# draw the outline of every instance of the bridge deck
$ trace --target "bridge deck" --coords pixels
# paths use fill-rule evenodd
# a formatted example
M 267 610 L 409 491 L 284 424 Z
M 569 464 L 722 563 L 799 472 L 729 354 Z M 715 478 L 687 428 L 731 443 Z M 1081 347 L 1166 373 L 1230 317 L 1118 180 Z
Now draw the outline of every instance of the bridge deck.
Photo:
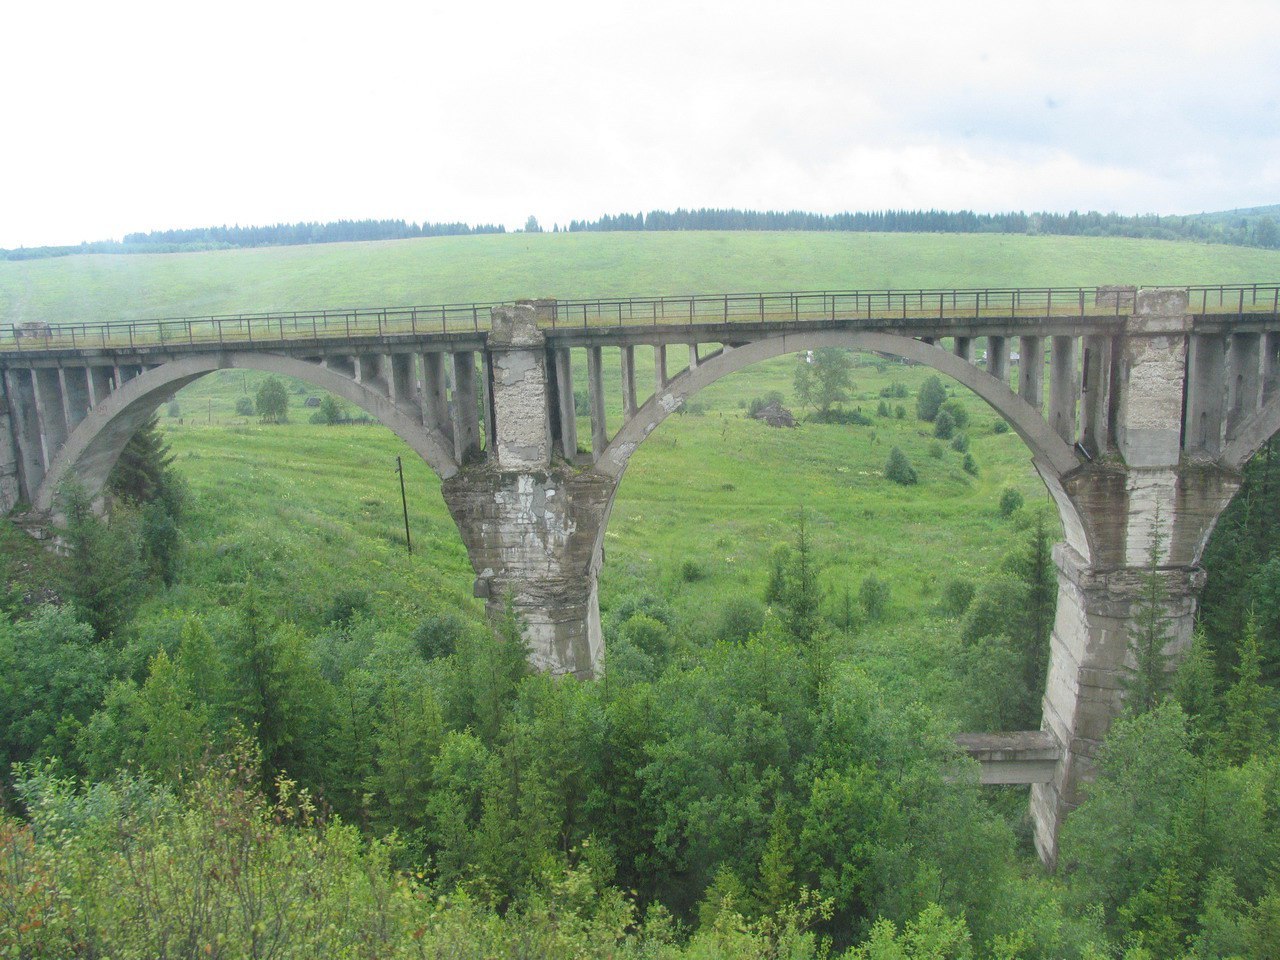
M 875 330 L 894 328 L 916 336 L 1052 334 L 1057 323 L 1075 333 L 1107 330 L 1132 311 L 1136 287 L 1065 287 L 928 290 L 816 291 L 536 301 L 539 321 L 555 338 L 614 339 L 629 342 L 678 337 L 681 328 L 696 328 L 695 340 L 732 339 L 735 332 L 751 336 L 826 323 Z M 394 338 L 461 339 L 488 331 L 491 308 L 502 304 L 493 302 L 428 306 L 361 308 L 105 322 L 73 321 L 53 324 L 40 322 L 0 326 L 0 357 L 70 351 L 246 347 Z M 1252 323 L 1273 327 L 1280 324 L 1280 282 L 1186 287 L 1197 324 Z

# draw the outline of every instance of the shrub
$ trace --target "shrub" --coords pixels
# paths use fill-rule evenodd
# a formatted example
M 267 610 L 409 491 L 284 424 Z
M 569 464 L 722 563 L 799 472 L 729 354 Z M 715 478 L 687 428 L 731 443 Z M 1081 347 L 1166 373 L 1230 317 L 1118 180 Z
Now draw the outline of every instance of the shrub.
M 1024 499 L 1021 493 L 1017 490 L 1011 487 L 1006 487 L 1002 492 L 999 505 L 1000 513 L 1002 517 L 1008 518 L 1023 506 Z
M 904 399 L 909 396 L 909 392 L 907 388 L 903 383 L 896 382 L 886 387 L 882 388 L 879 395 L 884 398 L 897 399 Z
M 268 376 L 259 388 L 256 397 L 256 409 L 263 422 L 274 423 L 287 423 L 289 398 L 288 392 L 282 380 L 274 376 Z
M 888 417 L 891 415 L 889 406 L 887 402 L 883 400 L 881 400 L 878 405 L 877 410 L 877 415 L 881 417 Z
M 890 587 L 888 583 L 871 574 L 864 579 L 859 590 L 859 599 L 867 619 L 877 621 L 883 619 L 888 609 L 890 597 Z
M 457 641 L 467 628 L 465 621 L 455 613 L 445 612 L 428 617 L 415 630 L 412 639 L 420 655 L 428 661 L 452 655 L 457 647 Z
M 903 452 L 897 447 L 893 447 L 886 463 L 884 472 L 887 479 L 902 485 L 912 485 L 917 483 L 918 479 L 916 472 Z
M 906 409 L 904 405 L 898 403 L 894 410 L 894 415 L 896 419 L 902 420 L 906 418 Z
M 721 606 L 718 615 L 715 634 L 717 639 L 738 643 L 743 642 L 762 628 L 764 620 L 764 608 L 754 597 L 739 594 L 728 597 Z
M 680 576 L 683 582 L 691 583 L 699 581 L 705 578 L 706 574 L 705 568 L 696 560 L 692 558 L 687 558 L 682 561 L 680 568 Z
M 962 578 L 955 578 L 948 581 L 943 588 L 943 594 L 940 606 L 941 611 L 945 616 L 958 617 L 963 615 L 968 608 L 974 596 L 976 588 L 973 582 Z
M 326 394 L 321 400 L 319 406 L 310 419 L 311 423 L 332 425 L 347 420 L 345 407 L 334 397 Z
M 781 392 L 776 390 L 767 392 L 763 397 L 759 397 L 753 398 L 748 406 L 748 415 L 753 418 L 763 409 L 771 404 L 783 405 L 784 398 Z
M 1010 427 L 1007 421 L 1000 419 L 993 424 L 992 431 L 996 434 L 1003 434 L 1009 432 Z
M 971 476 L 978 476 L 979 469 L 975 459 L 970 453 L 965 453 L 962 463 L 962 469 Z
M 969 413 L 959 399 L 952 398 L 946 401 L 941 405 L 941 410 L 950 414 L 957 430 L 963 430 L 968 424 L 970 420 Z
M 967 434 L 963 433 L 956 433 L 952 439 L 951 446 L 953 450 L 962 453 L 967 453 L 969 448 L 969 440 Z
M 945 440 L 951 439 L 955 431 L 956 427 L 955 421 L 948 411 L 944 410 L 938 412 L 934 421 L 934 434 L 938 439 Z
M 237 398 L 235 405 L 235 411 L 238 416 L 252 416 L 255 412 L 255 407 L 254 400 L 245 394 Z
M 367 614 L 370 609 L 369 599 L 365 591 L 358 588 L 348 588 L 337 592 L 332 598 L 323 618 L 326 623 L 330 623 L 342 628 L 348 627 L 357 617 Z
M 945 455 L 945 450 L 941 443 L 934 442 L 929 445 L 928 454 L 932 459 L 942 460 Z
M 936 418 L 943 403 L 946 399 L 946 393 L 941 381 L 936 375 L 931 375 L 923 383 L 917 396 L 917 415 L 919 419 L 926 421 L 932 421 Z

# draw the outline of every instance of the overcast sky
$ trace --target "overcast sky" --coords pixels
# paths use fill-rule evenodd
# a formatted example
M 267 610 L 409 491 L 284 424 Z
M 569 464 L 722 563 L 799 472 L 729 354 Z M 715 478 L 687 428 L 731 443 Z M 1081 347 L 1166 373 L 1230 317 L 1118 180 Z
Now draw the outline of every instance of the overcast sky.
M 531 213 L 545 225 L 624 211 L 707 206 L 834 211 L 900 207 L 1180 213 L 1280 203 L 1280 3 L 1266 2 L 856 2 L 486 2 L 166 2 L 6 3 L 0 17 L 0 247 L 78 242 L 171 227 L 368 218 L 522 224 Z

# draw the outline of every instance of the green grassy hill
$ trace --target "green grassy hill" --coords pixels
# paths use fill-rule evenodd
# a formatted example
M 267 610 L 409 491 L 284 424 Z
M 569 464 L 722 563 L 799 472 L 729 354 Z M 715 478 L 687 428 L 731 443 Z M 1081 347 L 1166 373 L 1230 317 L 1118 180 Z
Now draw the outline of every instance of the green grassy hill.
M 1061 285 L 1195 283 L 1273 280 L 1280 275 L 1280 251 L 1142 240 L 998 235 L 928 235 L 793 233 L 688 233 L 519 234 L 251 249 L 184 254 L 79 256 L 45 260 L 0 262 L 0 322 L 102 320 L 324 307 L 464 302 L 542 296 L 571 297 L 763 290 Z

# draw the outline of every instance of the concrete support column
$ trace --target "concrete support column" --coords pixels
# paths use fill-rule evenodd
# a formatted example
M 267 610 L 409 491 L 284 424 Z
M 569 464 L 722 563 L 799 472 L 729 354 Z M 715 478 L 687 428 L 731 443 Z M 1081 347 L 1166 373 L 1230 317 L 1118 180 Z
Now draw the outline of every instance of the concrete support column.
M 1101 334 L 1084 337 L 1083 349 L 1081 393 L 1081 443 L 1091 456 L 1096 457 L 1104 454 L 1111 444 L 1110 429 L 1110 402 L 1112 354 L 1112 338 Z
M 1186 414 L 1184 448 L 1188 453 L 1212 459 L 1217 457 L 1221 451 L 1226 419 L 1226 401 L 1227 373 L 1225 337 L 1217 335 L 1194 334 L 1189 337 L 1189 350 L 1186 369 Z
M 422 355 L 423 369 L 423 379 L 421 397 L 423 422 L 426 427 L 439 433 L 451 444 L 453 435 L 449 412 L 447 393 L 447 375 L 445 365 L 445 355 L 437 352 L 429 352 Z
M 596 585 L 601 556 L 599 542 L 616 481 L 594 471 L 556 466 L 542 472 L 464 470 L 442 483 L 443 497 L 461 532 L 476 574 L 475 594 L 486 599 L 491 616 L 501 616 L 509 600 L 520 623 L 533 667 L 555 674 L 572 674 L 585 679 L 599 674 L 604 656 Z
M 655 395 L 661 392 L 668 382 L 667 367 L 666 344 L 656 344 L 654 348 L 655 386 Z
M 1230 336 L 1227 359 L 1227 386 L 1228 392 L 1226 430 L 1226 440 L 1233 440 L 1240 425 L 1258 410 L 1262 400 L 1261 335 L 1255 333 L 1237 333 Z
M 513 307 L 494 307 L 487 352 L 492 368 L 492 432 L 490 436 L 490 457 L 500 471 L 543 471 L 550 465 L 552 448 L 549 386 L 546 365 L 545 337 L 537 327 L 535 309 L 532 304 L 520 303 Z
M 1025 336 L 1019 338 L 1019 377 L 1018 394 L 1028 403 L 1037 409 L 1041 409 L 1043 401 L 1044 349 L 1042 337 Z
M 44 476 L 46 468 L 40 436 L 40 425 L 36 407 L 36 399 L 32 371 L 27 369 L 6 369 L 4 373 L 5 387 L 18 458 L 20 497 L 30 503 Z
M 1079 387 L 1076 375 L 1075 338 L 1070 336 L 1053 336 L 1051 342 L 1050 426 L 1065 442 L 1074 443 L 1076 436 L 1076 403 Z
M 90 406 L 87 367 L 71 367 L 69 368 L 59 368 L 60 385 L 64 412 L 69 433 L 74 431 L 87 414 Z
M 635 415 L 637 408 L 637 395 L 635 379 L 635 369 L 634 346 L 626 345 L 621 348 L 621 372 L 623 396 L 623 412 L 624 422 L 630 419 Z
M 972 337 L 953 337 L 953 346 L 955 355 L 971 364 L 974 362 L 974 342 Z
M 9 513 L 22 498 L 18 448 L 11 407 L 6 396 L 0 396 L 0 514 Z M 0 393 L 6 388 L 0 382 Z
M 40 426 L 40 439 L 43 449 L 42 457 L 46 466 L 52 463 L 53 459 L 66 441 L 68 433 L 61 392 L 61 382 L 56 368 L 34 368 L 36 408 Z
M 479 436 L 479 414 L 474 352 L 464 351 L 453 354 L 454 388 L 452 402 L 452 412 L 455 458 L 459 465 L 472 463 L 479 459 L 481 452 Z
M 599 459 L 608 443 L 608 435 L 603 384 L 602 348 L 595 346 L 587 347 L 589 400 L 592 437 L 592 450 L 593 462 Z
M 413 355 L 409 353 L 396 353 L 387 355 L 386 369 L 390 370 L 388 379 L 390 392 L 389 396 L 393 403 L 400 403 L 417 406 L 417 402 Z
M 497 455 L 497 446 L 495 404 L 495 363 L 492 351 L 486 350 L 481 355 L 481 382 L 482 386 L 481 403 L 483 412 L 484 448 L 486 457 L 492 458 Z M 545 382 L 546 377 L 545 358 L 545 349 L 540 358 Z M 543 405 L 545 408 L 547 394 L 544 382 L 542 392 Z M 544 410 L 549 428 L 549 411 Z M 549 436 L 548 438 L 548 457 L 549 455 Z
M 1059 584 L 1056 618 L 1051 637 L 1050 664 L 1043 704 L 1042 729 L 1052 733 L 1063 751 L 1051 782 L 1032 785 L 1031 806 L 1037 850 L 1045 863 L 1053 867 L 1057 857 L 1058 833 L 1066 816 L 1083 798 L 1085 786 L 1092 777 L 1096 753 L 1113 720 L 1122 710 L 1125 687 L 1135 665 L 1129 643 L 1129 627 L 1141 601 L 1145 570 L 1140 567 L 1103 571 L 1088 566 L 1081 557 L 1063 543 L 1054 548 Z M 1171 662 L 1190 645 L 1197 597 L 1205 578 L 1198 568 L 1188 566 L 1158 571 L 1165 594 L 1163 614 L 1170 641 L 1166 649 Z
M 1113 347 L 1114 440 L 1127 467 L 1170 467 L 1178 463 L 1181 453 L 1183 394 L 1187 360 L 1186 339 L 1190 326 L 1186 291 L 1154 289 L 1137 291 L 1135 310 Z
M 355 381 L 360 383 L 386 396 L 390 395 L 389 378 L 384 369 L 384 356 L 377 354 L 355 356 Z
M 88 384 L 90 396 L 90 405 L 95 406 L 107 397 L 112 389 L 112 368 L 106 367 L 93 366 L 88 368 Z
M 697 341 L 689 343 L 689 354 L 688 369 L 691 371 L 697 369 L 699 364 L 698 347 Z
M 568 348 L 555 350 L 555 366 L 558 397 L 558 404 L 561 450 L 562 457 L 570 463 L 574 462 L 578 452 L 576 403 L 573 384 L 571 352 Z
M 989 374 L 1008 387 L 1010 380 L 1010 357 L 1011 351 L 1009 338 L 1002 336 L 988 336 L 988 343 L 987 357 L 988 363 L 987 367 Z
M 1269 332 L 1262 335 L 1262 341 L 1261 348 L 1262 352 L 1261 365 L 1263 385 L 1262 390 L 1264 403 L 1273 398 L 1280 383 L 1280 333 L 1274 332 Z

